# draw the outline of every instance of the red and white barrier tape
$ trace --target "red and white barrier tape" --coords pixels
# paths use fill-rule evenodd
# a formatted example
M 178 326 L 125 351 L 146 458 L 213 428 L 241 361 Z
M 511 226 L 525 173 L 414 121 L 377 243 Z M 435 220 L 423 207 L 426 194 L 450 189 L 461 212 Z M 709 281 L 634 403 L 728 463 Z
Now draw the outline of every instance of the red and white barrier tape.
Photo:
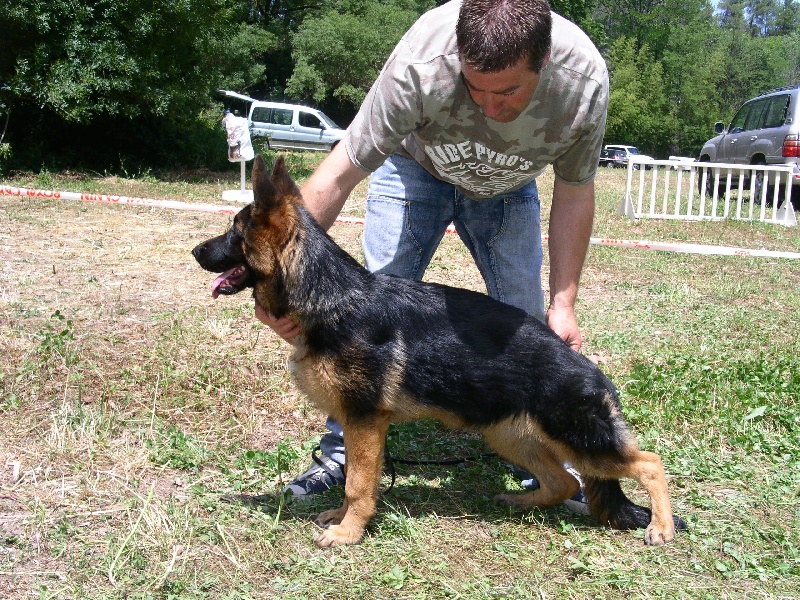
M 738 256 L 784 258 L 800 258 L 800 253 L 794 252 L 775 251 L 760 249 L 749 249 L 726 246 L 685 243 L 658 242 L 643 240 L 629 240 L 598 238 L 591 238 L 591 243 L 606 246 L 631 248 L 709 255 Z
M 86 201 L 115 204 L 122 204 L 181 210 L 199 211 L 235 215 L 242 207 L 205 204 L 122 196 L 67 192 L 0 186 L 0 195 L 6 195 Z M 660 242 L 643 240 L 630 240 L 599 238 L 591 238 L 590 242 L 596 245 L 708 255 L 737 256 L 799 259 L 800 253 L 754 249 L 749 249 L 726 246 L 683 243 Z M 364 225 L 364 218 L 339 216 L 336 222 Z M 447 227 L 447 233 L 455 233 L 454 225 Z M 548 238 L 544 235 L 543 240 Z
M 592 237 L 589 241 L 593 244 L 607 246 L 686 253 L 713 255 L 744 256 L 783 258 L 800 258 L 800 253 L 740 248 L 715 245 L 707 245 L 687 243 L 681 243 L 659 242 L 643 240 L 627 240 Z M 338 217 L 337 222 L 356 224 L 364 224 L 364 218 Z M 455 227 L 451 224 L 447 229 L 447 233 L 456 233 Z M 545 235 L 541 238 L 545 241 L 549 238 Z
M 92 202 L 141 206 L 182 210 L 187 210 L 218 213 L 232 215 L 237 213 L 242 207 L 225 206 L 197 203 L 192 203 L 170 200 L 159 200 L 147 198 L 122 196 L 113 196 L 101 194 L 80 193 L 0 186 L 0 195 L 6 195 L 87 201 Z

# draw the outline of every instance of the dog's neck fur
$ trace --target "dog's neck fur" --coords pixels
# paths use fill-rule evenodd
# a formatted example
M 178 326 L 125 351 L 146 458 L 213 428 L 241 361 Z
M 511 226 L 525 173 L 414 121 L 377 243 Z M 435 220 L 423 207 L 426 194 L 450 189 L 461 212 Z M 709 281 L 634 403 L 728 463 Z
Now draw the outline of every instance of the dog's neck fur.
M 327 328 L 345 319 L 353 306 L 366 301 L 369 285 L 375 277 L 334 242 L 330 237 L 316 222 L 304 206 L 298 203 L 288 203 L 286 209 L 296 211 L 298 219 L 292 219 L 297 229 L 288 238 L 295 250 L 282 260 L 272 279 L 267 304 L 275 316 L 289 315 L 296 319 L 304 333 L 308 334 L 313 330 L 323 326 Z M 303 238 L 302 242 L 292 241 L 294 237 Z

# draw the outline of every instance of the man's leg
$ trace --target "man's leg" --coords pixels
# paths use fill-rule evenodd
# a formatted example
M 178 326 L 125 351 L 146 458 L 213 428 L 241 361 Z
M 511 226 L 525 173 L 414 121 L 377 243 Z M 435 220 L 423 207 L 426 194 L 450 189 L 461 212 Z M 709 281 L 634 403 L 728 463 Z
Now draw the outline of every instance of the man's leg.
M 456 205 L 455 226 L 461 238 L 469 249 L 486 283 L 488 293 L 494 298 L 522 309 L 544 322 L 545 314 L 541 272 L 543 256 L 538 191 L 534 181 L 519 190 L 493 199 L 476 201 L 460 196 Z M 580 514 L 588 514 L 588 503 L 581 490 L 574 497 L 564 502 L 567 507 Z M 539 484 L 534 476 L 519 468 L 512 465 L 512 471 L 521 481 L 521 485 L 527 489 L 537 489 Z M 565 465 L 572 475 L 582 484 L 580 476 L 570 465 Z
M 536 183 L 532 182 L 519 190 L 487 200 L 472 200 L 462 195 L 458 197 L 454 222 L 459 235 L 471 253 L 485 281 L 489 295 L 496 299 L 521 309 L 543 321 L 545 317 L 541 273 L 543 253 L 542 249 L 540 223 L 540 207 Z
M 432 257 L 454 217 L 453 209 L 456 192 L 454 187 L 433 177 L 415 161 L 398 155 L 393 155 L 371 176 L 367 200 L 367 212 L 363 242 L 366 268 L 371 271 L 417 280 L 421 280 Z

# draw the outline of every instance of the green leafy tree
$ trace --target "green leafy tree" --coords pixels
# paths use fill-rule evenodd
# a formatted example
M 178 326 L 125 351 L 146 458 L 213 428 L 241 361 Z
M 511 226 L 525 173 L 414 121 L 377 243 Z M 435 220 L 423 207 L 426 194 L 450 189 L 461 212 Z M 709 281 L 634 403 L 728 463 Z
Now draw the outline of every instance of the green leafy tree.
M 654 60 L 647 45 L 640 48 L 634 39 L 623 37 L 616 40 L 609 51 L 607 58 L 611 73 L 609 104 L 606 137 L 608 141 L 615 143 L 634 143 L 642 149 L 657 154 L 663 154 L 669 136 L 665 118 L 668 113 L 662 65 Z
M 393 48 L 405 32 L 424 10 L 433 6 L 432 2 L 419 3 L 397 0 L 386 2 L 372 2 L 352 0 L 334 3 L 320 14 L 306 19 L 299 28 L 292 41 L 296 68 L 287 82 L 286 92 L 289 97 L 318 104 L 334 99 L 342 104 L 355 108 L 359 106 Z
M 572 21 L 582 28 L 599 48 L 606 48 L 608 41 L 606 32 L 602 24 L 593 17 L 595 5 L 595 0 L 550 0 L 551 7 L 554 11 Z
M 286 83 L 294 69 L 294 61 L 292 57 L 292 37 L 307 18 L 317 15 L 331 6 L 337 0 L 231 0 L 237 3 L 236 14 L 239 21 L 256 26 L 275 42 L 260 56 L 259 63 L 266 67 L 263 77 L 256 81 L 252 81 L 245 87 L 236 87 L 237 91 L 246 92 L 257 97 L 276 99 L 284 99 Z
M 773 42 L 766 38 L 752 37 L 747 31 L 733 30 L 722 30 L 714 47 L 708 77 L 714 86 L 722 113 L 722 120 L 727 120 L 744 101 L 769 89 L 784 85 L 782 66 L 784 59 L 776 60 Z
M 273 40 L 251 26 L 230 21 L 230 8 L 226 0 L 163 0 L 157 3 L 146 0 L 73 2 L 69 0 L 12 0 L 0 7 L 0 22 L 7 33 L 0 70 L 4 85 L 2 92 L 7 105 L 28 102 L 54 111 L 68 121 L 84 122 L 99 114 L 133 117 L 144 114 L 167 115 L 203 107 L 210 91 L 226 79 L 249 81 L 263 73 L 263 67 L 255 64 L 252 56 L 269 47 Z
M 776 28 L 778 4 L 776 0 L 746 0 L 745 5 L 745 11 L 747 22 L 751 35 L 770 35 L 774 32 Z
M 598 0 L 594 15 L 596 20 L 601 24 L 612 42 L 621 37 L 634 38 L 641 44 L 647 44 L 655 59 L 661 58 L 669 43 L 669 38 L 676 27 L 686 27 L 697 21 L 710 21 L 713 8 L 709 0 Z
M 776 12 L 775 34 L 780 35 L 789 35 L 797 32 L 800 27 L 800 4 L 795 0 L 782 0 Z
M 745 5 L 744 0 L 720 0 L 717 9 L 719 26 L 723 29 L 743 31 L 747 29 L 744 12 L 745 12 Z

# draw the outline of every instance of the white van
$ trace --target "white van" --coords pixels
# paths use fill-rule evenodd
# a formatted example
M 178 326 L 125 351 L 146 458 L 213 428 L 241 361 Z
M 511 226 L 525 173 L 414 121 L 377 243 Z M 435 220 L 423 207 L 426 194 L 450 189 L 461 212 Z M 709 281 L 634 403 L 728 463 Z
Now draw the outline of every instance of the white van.
M 319 110 L 305 106 L 257 100 L 245 95 L 226 90 L 219 90 L 224 95 L 249 102 L 248 121 L 251 137 L 267 137 L 267 144 L 270 149 L 312 150 L 329 151 L 345 136 L 345 130 L 336 125 L 329 117 Z

